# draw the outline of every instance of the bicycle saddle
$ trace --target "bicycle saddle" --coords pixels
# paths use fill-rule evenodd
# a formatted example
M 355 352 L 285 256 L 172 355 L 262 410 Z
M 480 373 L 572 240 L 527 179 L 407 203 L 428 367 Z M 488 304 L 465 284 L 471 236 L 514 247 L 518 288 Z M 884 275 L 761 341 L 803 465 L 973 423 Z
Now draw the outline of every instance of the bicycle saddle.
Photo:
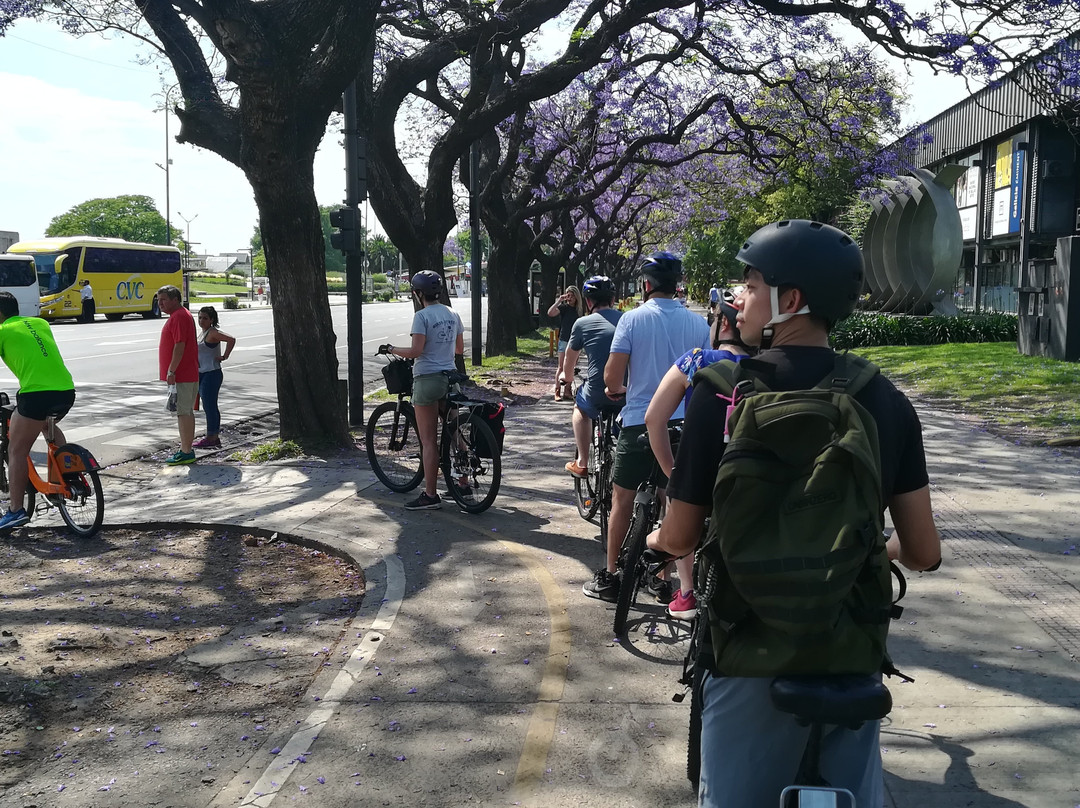
M 875 675 L 788 676 L 775 678 L 769 687 L 772 704 L 780 711 L 793 714 L 802 723 L 834 724 L 854 729 L 866 721 L 884 718 L 892 708 L 892 701 L 890 691 Z

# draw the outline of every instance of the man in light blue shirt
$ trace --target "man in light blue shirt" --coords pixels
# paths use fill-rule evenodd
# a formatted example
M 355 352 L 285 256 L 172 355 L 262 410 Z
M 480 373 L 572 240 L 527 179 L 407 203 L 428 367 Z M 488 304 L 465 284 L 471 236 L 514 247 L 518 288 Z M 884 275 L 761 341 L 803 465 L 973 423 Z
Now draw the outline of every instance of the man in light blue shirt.
M 585 596 L 613 602 L 618 598 L 619 581 L 615 574 L 618 553 L 629 526 L 635 492 L 639 484 L 648 478 L 655 462 L 649 447 L 638 445 L 638 437 L 645 432 L 645 414 L 651 399 L 663 377 L 679 357 L 693 348 L 709 348 L 709 329 L 705 319 L 684 307 L 674 298 L 682 272 L 681 260 L 669 252 L 660 252 L 645 260 L 642 267 L 644 304 L 624 314 L 617 324 L 604 374 L 607 393 L 612 399 L 625 394 L 625 403 L 621 415 L 622 428 L 618 439 L 613 476 L 612 510 L 609 518 L 605 568 L 598 569 L 582 589 Z M 666 604 L 671 594 L 670 584 L 663 580 L 654 592 L 658 600 Z M 682 404 L 672 417 L 683 418 Z

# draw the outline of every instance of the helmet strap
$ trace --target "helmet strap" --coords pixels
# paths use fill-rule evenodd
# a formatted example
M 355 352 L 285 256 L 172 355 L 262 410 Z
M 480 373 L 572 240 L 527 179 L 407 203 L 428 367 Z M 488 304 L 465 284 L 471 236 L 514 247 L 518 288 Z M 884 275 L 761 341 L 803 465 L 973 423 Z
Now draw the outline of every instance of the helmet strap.
M 777 286 L 770 286 L 770 298 L 772 317 L 763 329 L 762 336 L 761 348 L 766 349 L 770 347 L 774 334 L 774 330 L 772 326 L 785 322 L 795 316 L 811 314 L 809 307 L 805 305 L 797 311 L 781 314 L 779 310 L 779 290 Z

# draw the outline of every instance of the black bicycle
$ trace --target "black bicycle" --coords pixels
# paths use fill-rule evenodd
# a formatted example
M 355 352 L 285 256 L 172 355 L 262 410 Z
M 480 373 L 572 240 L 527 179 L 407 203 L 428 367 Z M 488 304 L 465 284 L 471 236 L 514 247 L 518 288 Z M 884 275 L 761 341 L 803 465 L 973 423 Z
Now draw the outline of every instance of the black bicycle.
M 460 385 L 465 379 L 463 374 L 449 371 L 451 390 L 441 404 L 439 418 L 442 425 L 439 458 L 448 492 L 462 510 L 469 513 L 479 513 L 489 508 L 497 496 L 501 481 L 501 463 L 500 450 L 494 433 L 477 411 L 486 404 L 461 394 Z M 409 399 L 412 392 L 411 361 L 392 356 L 380 349 L 377 355 L 390 356 L 390 363 L 383 369 L 389 391 L 396 395 L 396 400 L 378 405 L 369 418 L 366 429 L 366 449 L 370 465 L 378 478 L 392 491 L 403 493 L 413 490 L 423 479 L 423 462 L 414 409 Z
M 626 639 L 627 621 L 631 607 L 635 605 L 640 592 L 649 588 L 666 562 L 653 563 L 645 556 L 646 540 L 650 532 L 658 525 L 662 515 L 662 505 L 657 495 L 663 474 L 654 459 L 649 478 L 639 485 L 635 496 L 629 528 L 620 548 L 617 565 L 621 578 L 614 619 L 614 631 L 619 638 Z M 669 423 L 669 435 L 673 451 L 677 451 L 682 425 L 681 421 Z M 643 434 L 637 439 L 644 445 L 648 444 L 648 434 Z
M 608 519 L 611 507 L 613 467 L 618 430 L 616 420 L 619 410 L 615 408 L 602 408 L 597 419 L 593 421 L 590 448 L 590 457 L 587 476 L 583 478 L 574 477 L 575 500 L 579 513 L 583 519 L 590 520 L 597 516 L 601 532 L 601 541 L 606 543 Z

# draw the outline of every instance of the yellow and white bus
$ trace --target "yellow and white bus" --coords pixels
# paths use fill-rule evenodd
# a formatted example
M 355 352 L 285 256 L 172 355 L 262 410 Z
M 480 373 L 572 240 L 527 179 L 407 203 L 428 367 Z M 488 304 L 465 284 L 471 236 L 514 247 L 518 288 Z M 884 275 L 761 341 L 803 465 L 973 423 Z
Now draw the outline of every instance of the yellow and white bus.
M 141 314 L 144 318 L 160 317 L 156 293 L 161 286 L 170 284 L 182 288 L 183 279 L 180 252 L 176 247 L 124 241 L 120 239 L 82 236 L 48 238 L 19 242 L 9 247 L 7 252 L 32 255 L 35 260 L 41 297 L 40 316 L 46 319 L 81 318 L 83 309 L 81 291 L 84 279 L 89 281 L 97 313 L 103 313 L 108 320 L 119 320 L 127 314 Z

